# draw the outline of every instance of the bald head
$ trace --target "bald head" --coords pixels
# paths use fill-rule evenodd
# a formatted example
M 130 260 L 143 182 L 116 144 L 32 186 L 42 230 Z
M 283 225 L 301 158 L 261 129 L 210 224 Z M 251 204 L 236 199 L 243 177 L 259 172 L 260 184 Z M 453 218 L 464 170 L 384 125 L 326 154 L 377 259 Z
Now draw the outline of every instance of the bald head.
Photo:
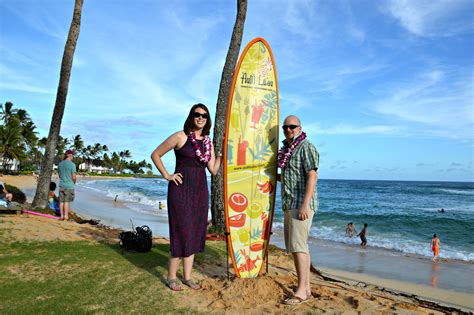
M 295 124 L 301 126 L 301 122 L 299 118 L 295 115 L 290 115 L 286 117 L 284 121 L 284 125 L 289 124 Z

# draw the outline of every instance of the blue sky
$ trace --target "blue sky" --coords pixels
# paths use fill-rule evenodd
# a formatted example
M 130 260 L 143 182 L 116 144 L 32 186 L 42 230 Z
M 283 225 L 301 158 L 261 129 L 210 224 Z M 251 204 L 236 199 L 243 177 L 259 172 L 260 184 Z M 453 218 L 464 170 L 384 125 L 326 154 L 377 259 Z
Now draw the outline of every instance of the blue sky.
M 279 83 L 281 117 L 291 114 L 300 115 L 304 129 L 321 154 L 320 178 L 347 179 L 435 180 L 474 181 L 473 155 L 474 119 L 474 1 L 453 0 L 319 1 L 282 0 L 266 1 L 249 0 L 242 47 L 255 37 L 264 37 L 273 49 Z M 76 51 L 61 134 L 69 138 L 79 133 L 87 143 L 101 142 L 116 151 L 130 149 L 135 160 L 148 159 L 152 151 L 170 134 L 180 129 L 191 105 L 198 102 L 206 103 L 214 116 L 221 74 L 236 14 L 235 1 L 84 0 L 81 30 Z M 0 102 L 11 101 L 18 108 L 26 108 L 36 124 L 41 136 L 47 136 L 56 94 L 61 60 L 74 6 L 73 0 L 0 0 Z M 165 157 L 166 166 L 172 171 L 174 158 L 172 153 Z

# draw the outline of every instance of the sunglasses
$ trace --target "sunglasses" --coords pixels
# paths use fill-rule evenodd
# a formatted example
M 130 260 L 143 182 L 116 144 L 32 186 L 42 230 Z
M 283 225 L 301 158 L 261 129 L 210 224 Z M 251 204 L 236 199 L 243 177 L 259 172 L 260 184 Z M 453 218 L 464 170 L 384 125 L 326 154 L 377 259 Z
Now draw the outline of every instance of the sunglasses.
M 282 129 L 286 131 L 288 128 L 292 130 L 296 129 L 296 128 L 300 126 L 296 125 L 290 124 L 292 125 L 284 125 L 283 124 Z
M 193 112 L 193 118 L 198 118 L 200 117 L 204 119 L 208 119 L 208 114 L 206 113 Z

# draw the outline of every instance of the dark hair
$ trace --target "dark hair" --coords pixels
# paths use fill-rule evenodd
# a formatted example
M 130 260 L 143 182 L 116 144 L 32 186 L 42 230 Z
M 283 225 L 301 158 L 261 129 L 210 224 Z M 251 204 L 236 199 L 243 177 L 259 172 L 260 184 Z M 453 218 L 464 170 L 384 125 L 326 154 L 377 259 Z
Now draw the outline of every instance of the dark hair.
M 433 237 L 437 237 L 437 234 L 434 234 Z
M 49 189 L 50 191 L 54 191 L 56 188 L 57 187 L 55 182 L 50 182 Z
M 209 134 L 212 124 L 211 118 L 210 115 L 208 108 L 203 104 L 199 103 L 194 105 L 193 105 L 184 124 L 183 130 L 185 133 L 187 135 L 191 133 L 195 127 L 193 114 L 196 109 L 196 108 L 200 108 L 206 111 L 208 117 L 206 121 L 206 123 L 202 131 L 202 136 L 209 135 Z
M 366 223 L 364 223 L 364 226 L 367 227 L 369 225 Z

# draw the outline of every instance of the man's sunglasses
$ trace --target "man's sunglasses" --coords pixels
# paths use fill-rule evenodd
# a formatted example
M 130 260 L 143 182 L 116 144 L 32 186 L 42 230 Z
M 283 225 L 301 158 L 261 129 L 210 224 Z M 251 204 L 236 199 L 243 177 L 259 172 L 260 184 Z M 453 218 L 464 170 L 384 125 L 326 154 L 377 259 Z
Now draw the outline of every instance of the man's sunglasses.
M 193 118 L 197 118 L 202 117 L 204 119 L 208 119 L 208 115 L 209 114 L 205 113 L 194 112 L 193 114 Z
M 288 128 L 292 130 L 297 129 L 295 128 L 299 127 L 299 125 L 295 125 L 291 124 L 292 125 L 284 125 L 283 124 L 282 129 L 286 131 Z

